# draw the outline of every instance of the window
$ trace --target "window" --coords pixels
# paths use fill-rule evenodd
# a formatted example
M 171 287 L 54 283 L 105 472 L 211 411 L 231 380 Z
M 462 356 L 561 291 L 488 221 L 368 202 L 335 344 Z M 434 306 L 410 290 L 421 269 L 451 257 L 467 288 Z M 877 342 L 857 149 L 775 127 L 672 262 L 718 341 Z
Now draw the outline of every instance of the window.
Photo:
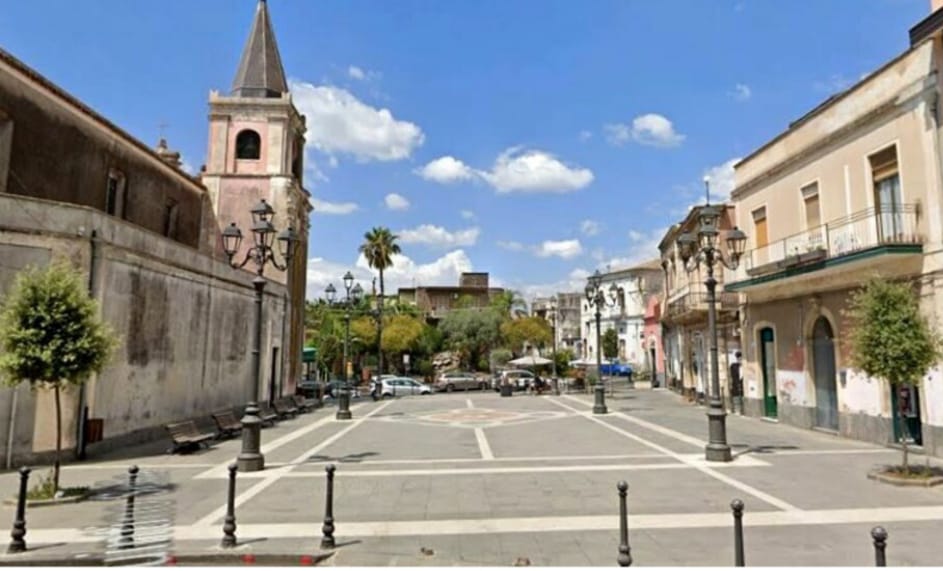
M 896 146 L 891 146 L 869 157 L 874 185 L 874 198 L 875 210 L 880 223 L 879 234 L 881 240 L 890 239 L 901 236 L 903 232 L 903 221 L 901 213 L 902 200 Z
M 236 159 L 259 160 L 260 156 L 261 143 L 259 134 L 252 130 L 243 130 L 237 135 L 236 142 Z
M 124 209 L 126 181 L 124 174 L 120 171 L 116 169 L 110 169 L 108 175 L 106 194 L 106 213 L 110 215 L 124 218 Z
M 754 224 L 754 235 L 757 249 L 764 247 L 768 244 L 768 240 L 766 214 L 766 208 L 763 207 L 756 210 L 752 213 Z
M 803 187 L 800 191 L 804 205 L 805 213 L 806 230 L 810 230 L 819 226 L 821 221 L 818 182 Z
M 178 205 L 176 201 L 169 198 L 165 204 L 163 235 L 175 240 L 177 231 L 177 221 Z

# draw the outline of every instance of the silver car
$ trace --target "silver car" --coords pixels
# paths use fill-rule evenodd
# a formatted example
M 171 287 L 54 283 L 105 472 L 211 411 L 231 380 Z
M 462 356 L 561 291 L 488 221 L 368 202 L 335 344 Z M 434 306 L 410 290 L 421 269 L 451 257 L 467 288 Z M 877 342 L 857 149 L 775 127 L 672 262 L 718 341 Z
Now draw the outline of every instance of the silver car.
M 451 392 L 455 390 L 486 389 L 488 385 L 486 381 L 477 377 L 472 373 L 468 372 L 452 371 L 439 376 L 434 385 L 437 391 Z
M 380 394 L 381 398 L 393 397 L 407 395 L 420 395 L 431 394 L 431 388 L 411 378 L 405 377 L 388 377 L 382 379 L 381 383 Z

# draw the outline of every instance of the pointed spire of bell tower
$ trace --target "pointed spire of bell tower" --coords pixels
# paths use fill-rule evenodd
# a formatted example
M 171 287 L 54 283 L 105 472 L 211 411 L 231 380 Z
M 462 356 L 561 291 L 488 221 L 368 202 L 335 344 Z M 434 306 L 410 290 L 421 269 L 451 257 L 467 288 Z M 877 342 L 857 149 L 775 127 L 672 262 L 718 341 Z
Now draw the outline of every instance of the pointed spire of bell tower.
M 232 86 L 232 94 L 239 97 L 255 97 L 278 98 L 288 91 L 285 75 L 267 7 L 266 0 L 259 0 L 251 30 Z

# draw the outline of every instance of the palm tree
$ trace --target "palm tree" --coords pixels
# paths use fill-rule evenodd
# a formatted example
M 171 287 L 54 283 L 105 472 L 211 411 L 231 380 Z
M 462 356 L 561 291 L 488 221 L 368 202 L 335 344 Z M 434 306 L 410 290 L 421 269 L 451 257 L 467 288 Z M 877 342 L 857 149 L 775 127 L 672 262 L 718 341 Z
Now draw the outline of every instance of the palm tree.
M 396 242 L 398 236 L 394 234 L 386 227 L 375 227 L 364 234 L 364 243 L 360 245 L 359 250 L 364 256 L 371 268 L 378 270 L 379 276 L 380 291 L 377 300 L 377 340 L 378 356 L 377 377 L 383 374 L 382 327 L 382 305 L 385 291 L 384 278 L 384 270 L 393 265 L 392 256 L 401 254 L 401 248 Z

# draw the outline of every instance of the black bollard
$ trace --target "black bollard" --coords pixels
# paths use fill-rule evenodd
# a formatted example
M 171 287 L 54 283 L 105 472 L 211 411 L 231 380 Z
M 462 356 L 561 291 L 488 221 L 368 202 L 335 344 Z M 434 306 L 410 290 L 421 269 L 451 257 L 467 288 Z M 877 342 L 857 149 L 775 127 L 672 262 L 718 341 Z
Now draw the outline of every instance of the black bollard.
M 886 530 L 880 526 L 876 526 L 871 531 L 875 552 L 875 566 L 882 567 L 886 566 L 886 556 L 885 552 L 886 546 L 886 542 L 888 535 Z
M 136 482 L 139 469 L 137 465 L 133 465 L 128 469 L 129 479 L 129 488 L 126 500 L 124 519 L 121 532 L 121 537 L 119 543 L 119 549 L 130 549 L 134 548 L 134 518 L 136 487 Z
M 731 508 L 733 512 L 734 522 L 734 533 L 735 567 L 745 567 L 745 560 L 743 538 L 743 530 L 742 523 L 744 504 L 740 499 L 734 499 L 731 503 Z
M 17 502 L 16 514 L 11 532 L 11 541 L 8 548 L 8 553 L 20 553 L 26 551 L 27 548 L 25 540 L 26 531 L 25 511 L 28 487 L 28 480 L 31 469 L 27 467 L 22 467 L 19 469 L 20 479 L 20 484 Z
M 327 477 L 325 513 L 322 529 L 321 549 L 332 549 L 336 546 L 333 534 L 335 529 L 334 525 L 333 510 L 333 483 L 335 468 L 334 464 L 330 464 L 325 468 Z
M 226 548 L 236 547 L 237 541 L 235 533 L 236 529 L 235 508 L 236 475 L 238 468 L 237 464 L 233 463 L 228 467 L 229 473 L 229 480 L 227 500 L 227 510 L 223 527 L 224 536 L 221 542 L 221 547 Z
M 624 481 L 620 481 L 617 486 L 620 500 L 620 542 L 618 550 L 619 554 L 617 559 L 619 566 L 626 567 L 632 564 L 628 535 L 627 506 L 627 496 L 628 484 Z

